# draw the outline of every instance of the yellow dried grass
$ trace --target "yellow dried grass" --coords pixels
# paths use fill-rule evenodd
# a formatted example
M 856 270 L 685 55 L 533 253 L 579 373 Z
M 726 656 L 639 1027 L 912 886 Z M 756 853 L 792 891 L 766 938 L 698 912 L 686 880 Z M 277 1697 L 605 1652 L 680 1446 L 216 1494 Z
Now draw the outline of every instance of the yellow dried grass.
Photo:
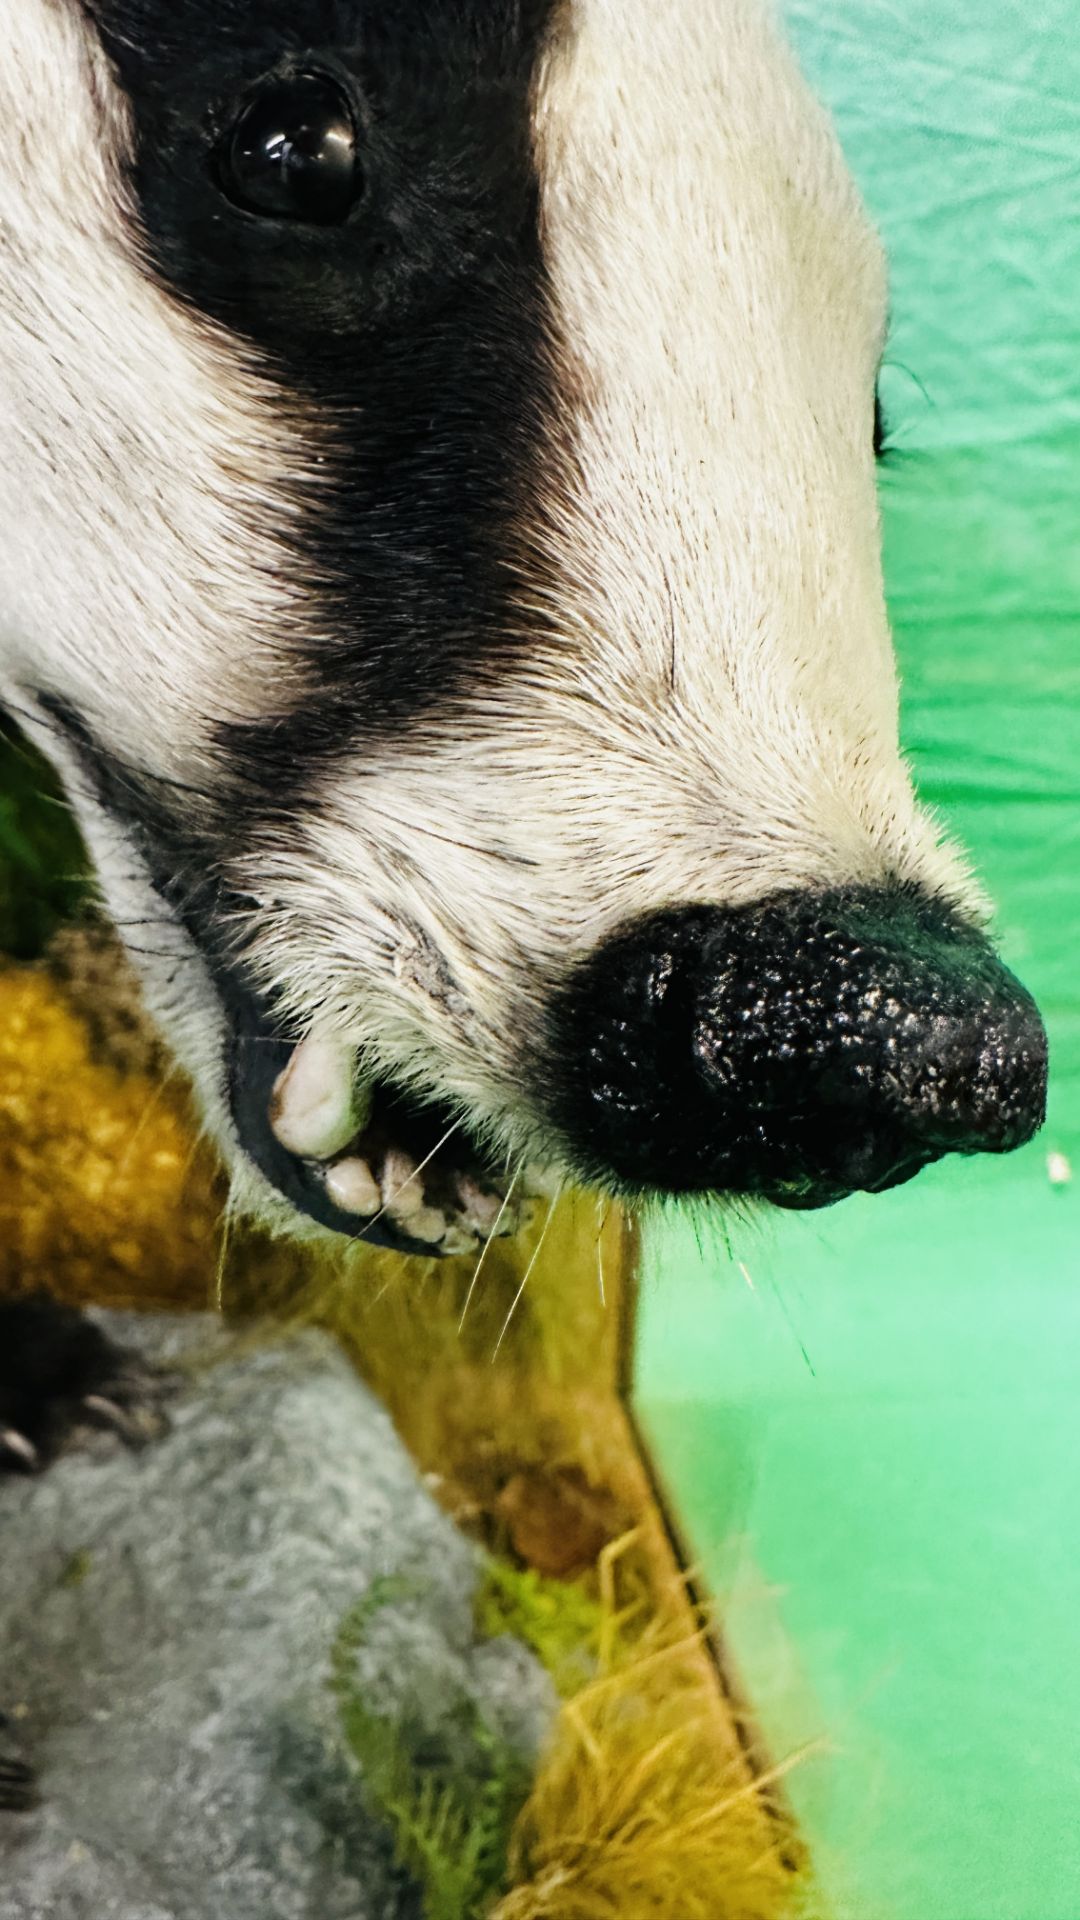
M 601 1571 L 604 1621 L 598 1675 L 563 1706 L 549 1751 L 513 1834 L 509 1864 L 512 1889 L 493 1911 L 492 1920 L 780 1920 L 781 1915 L 813 1920 L 812 1895 L 794 1835 L 780 1824 L 769 1797 L 795 1760 L 755 1776 L 740 1745 L 726 1739 L 709 1679 L 710 1665 L 703 1631 L 679 1632 L 686 1609 L 671 1606 L 649 1619 L 642 1632 L 629 1632 L 614 1599 L 614 1566 L 638 1544 L 634 1534 L 607 1551 Z M 640 1606 L 630 1610 L 639 1626 Z

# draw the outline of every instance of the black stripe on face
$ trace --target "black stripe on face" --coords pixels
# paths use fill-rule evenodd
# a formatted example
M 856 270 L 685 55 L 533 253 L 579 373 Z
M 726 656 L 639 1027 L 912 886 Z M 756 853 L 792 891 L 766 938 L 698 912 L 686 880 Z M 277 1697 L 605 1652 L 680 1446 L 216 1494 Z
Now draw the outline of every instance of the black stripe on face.
M 512 608 L 521 588 L 523 537 L 540 484 L 552 401 L 549 309 L 541 251 L 529 107 L 539 52 L 554 0 L 199 0 L 86 0 L 133 108 L 136 130 L 135 188 L 157 271 L 190 302 L 268 352 L 277 378 L 311 410 L 319 479 L 305 484 L 294 540 L 296 573 L 307 595 L 299 624 L 326 639 L 304 644 L 304 691 L 286 714 L 222 734 L 227 757 L 251 791 L 287 799 L 322 764 L 375 737 L 390 738 L 506 669 L 518 649 Z M 264 82 L 311 72 L 329 75 L 348 97 L 364 189 L 342 225 L 261 216 L 236 206 L 220 188 L 223 143 Z M 265 669 L 252 658 L 254 684 Z
M 213 804 L 202 790 L 137 769 L 105 744 L 82 713 L 67 700 L 40 689 L 32 694 L 33 707 L 45 716 L 75 764 L 96 805 L 129 836 L 149 884 L 194 941 L 213 972 L 234 963 L 235 936 L 229 934 L 230 917 L 245 903 L 225 896 L 212 860 L 220 835 Z

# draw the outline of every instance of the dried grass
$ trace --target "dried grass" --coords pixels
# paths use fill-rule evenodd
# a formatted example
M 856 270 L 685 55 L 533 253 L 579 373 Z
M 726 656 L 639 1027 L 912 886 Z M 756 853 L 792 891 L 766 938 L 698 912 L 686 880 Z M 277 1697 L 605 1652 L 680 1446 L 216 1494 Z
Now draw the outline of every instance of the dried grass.
M 601 1637 L 599 1673 L 562 1708 L 552 1743 L 512 1837 L 508 1872 L 512 1889 L 493 1911 L 492 1920 L 775 1920 L 796 1915 L 812 1920 L 812 1896 L 793 1835 L 779 1824 L 768 1797 L 794 1760 L 766 1775 L 753 1775 L 741 1748 L 724 1740 L 707 1676 L 709 1665 L 702 1632 L 679 1635 L 678 1609 L 651 1616 L 642 1627 L 638 1605 L 629 1626 L 615 1603 L 613 1573 L 618 1560 L 634 1543 L 632 1539 L 610 1548 L 601 1574 L 607 1630 Z

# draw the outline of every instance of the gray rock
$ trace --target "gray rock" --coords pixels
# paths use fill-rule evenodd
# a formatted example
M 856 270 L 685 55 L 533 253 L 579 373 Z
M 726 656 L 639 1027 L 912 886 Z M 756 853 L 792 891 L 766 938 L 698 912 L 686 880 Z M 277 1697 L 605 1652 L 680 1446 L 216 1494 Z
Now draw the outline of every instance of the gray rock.
M 38 1771 L 42 1805 L 30 1814 L 0 1814 L 0 1920 L 414 1920 L 419 1896 L 393 1861 L 391 1840 L 362 1794 L 326 1678 L 342 1617 L 374 1590 L 377 1597 L 355 1655 L 356 1683 L 366 1707 L 425 1729 L 470 1774 L 467 1731 L 477 1714 L 531 1766 L 555 1707 L 549 1682 L 530 1655 L 511 1640 L 475 1644 L 471 1607 L 480 1558 L 425 1492 L 388 1419 L 329 1340 L 310 1332 L 268 1347 L 230 1347 L 204 1323 L 107 1317 L 108 1329 L 152 1356 L 193 1367 L 172 1407 L 171 1432 L 141 1453 L 69 1454 L 42 1478 L 0 1481 L 0 1703 L 19 1710 L 19 1733 Z

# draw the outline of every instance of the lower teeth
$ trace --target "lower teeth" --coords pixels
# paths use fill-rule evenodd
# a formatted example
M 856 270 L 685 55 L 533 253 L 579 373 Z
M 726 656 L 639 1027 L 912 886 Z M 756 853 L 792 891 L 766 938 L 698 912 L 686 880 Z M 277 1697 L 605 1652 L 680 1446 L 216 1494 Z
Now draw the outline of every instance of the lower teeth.
M 421 1168 L 406 1154 L 396 1149 L 386 1154 L 379 1181 L 370 1163 L 358 1155 L 347 1155 L 322 1169 L 328 1196 L 339 1210 L 360 1220 L 370 1220 L 383 1213 L 411 1239 L 451 1255 L 472 1251 L 480 1240 L 514 1233 L 519 1223 L 520 1209 L 508 1197 L 482 1187 L 473 1176 L 460 1175 L 455 1183 L 459 1207 L 448 1212 L 428 1203 L 423 1189 Z
M 465 1224 L 478 1235 L 485 1236 L 492 1233 L 500 1223 L 500 1214 L 505 1218 L 510 1209 L 506 1200 L 497 1194 L 485 1191 L 471 1178 L 464 1176 L 456 1183 Z
M 386 1214 L 408 1239 L 448 1254 L 465 1253 L 491 1237 L 514 1233 L 520 1222 L 521 1206 L 474 1174 L 444 1166 L 436 1169 L 433 1185 L 438 1204 L 428 1196 L 423 1175 L 428 1164 L 395 1147 L 383 1148 L 379 1125 L 372 1126 L 372 1090 L 357 1082 L 355 1051 L 332 1036 L 310 1035 L 294 1049 L 291 1059 L 275 1085 L 269 1118 L 278 1142 L 320 1174 L 328 1197 L 337 1210 L 361 1223 Z M 518 1192 L 528 1194 L 544 1184 L 530 1167 Z
M 371 1217 L 379 1211 L 382 1201 L 379 1187 L 367 1162 L 356 1157 L 341 1160 L 327 1168 L 325 1176 L 327 1192 L 336 1205 L 347 1213 Z
M 447 1229 L 446 1217 L 440 1210 L 424 1206 L 408 1214 L 396 1215 L 393 1208 L 389 1209 L 390 1215 L 412 1239 L 434 1246 L 439 1245 L 444 1241 Z

